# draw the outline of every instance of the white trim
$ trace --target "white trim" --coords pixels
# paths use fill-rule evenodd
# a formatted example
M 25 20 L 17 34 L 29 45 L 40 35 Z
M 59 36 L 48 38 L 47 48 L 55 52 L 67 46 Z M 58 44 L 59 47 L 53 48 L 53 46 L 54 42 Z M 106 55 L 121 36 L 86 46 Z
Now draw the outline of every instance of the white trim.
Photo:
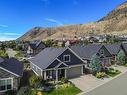
M 69 68 L 76 67 L 83 66 L 85 64 L 81 64 L 79 65 L 75 65 L 69 66 Z
M 42 69 L 38 66 L 34 64 L 34 63 L 30 61 L 30 63 L 37 67 L 41 70 L 44 70 Z
M 66 48 L 62 53 L 58 54 L 59 55 L 55 58 L 54 59 L 54 60 L 49 63 L 53 63 L 63 52 L 64 52 L 69 48 Z M 47 67 L 51 65 L 52 64 L 49 64 Z
M 36 71 L 32 69 L 33 73 L 34 72 L 38 77 L 39 75 Z
M 0 90 L 0 92 L 5 92 L 9 90 L 13 90 L 13 78 L 9 77 L 11 78 L 0 78 L 0 80 L 5 80 L 6 84 L 7 83 L 7 80 L 11 79 L 11 89 L 7 89 L 6 87 L 6 90 Z M 6 85 L 6 86 L 7 86 L 8 85 Z
M 55 67 L 58 67 L 62 64 L 66 65 L 64 66 L 69 66 L 57 58 L 55 59 L 58 60 L 60 63 Z
M 68 47 L 69 50 L 77 57 L 85 63 L 87 64 L 80 56 L 75 53 L 72 49 Z
M 10 73 L 18 77 L 20 77 L 20 76 L 8 70 L 3 68 L 4 67 L 0 67 L 0 69 L 2 69 L 8 72 L 9 73 Z
M 64 55 L 63 56 L 63 62 L 70 62 L 71 60 L 71 56 L 68 54 Z M 65 60 L 65 57 L 69 57 L 69 60 Z

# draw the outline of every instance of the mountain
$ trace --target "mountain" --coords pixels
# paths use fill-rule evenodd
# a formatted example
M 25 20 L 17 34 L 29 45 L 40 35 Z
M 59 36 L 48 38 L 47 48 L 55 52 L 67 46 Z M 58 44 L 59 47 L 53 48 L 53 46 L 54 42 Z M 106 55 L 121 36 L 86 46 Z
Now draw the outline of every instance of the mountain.
M 38 40 L 53 39 L 68 38 L 66 39 L 78 37 L 82 37 L 89 34 L 97 34 L 95 35 L 102 34 L 115 34 L 119 35 L 120 34 L 125 34 L 126 36 L 127 32 L 127 2 L 124 2 L 124 3 L 115 8 L 115 9 L 108 14 L 106 16 L 99 20 L 99 21 L 86 24 L 67 25 L 56 27 L 49 28 L 39 27 L 35 27 L 19 38 L 17 39 L 20 40 L 26 40 L 24 41 L 33 40 Z

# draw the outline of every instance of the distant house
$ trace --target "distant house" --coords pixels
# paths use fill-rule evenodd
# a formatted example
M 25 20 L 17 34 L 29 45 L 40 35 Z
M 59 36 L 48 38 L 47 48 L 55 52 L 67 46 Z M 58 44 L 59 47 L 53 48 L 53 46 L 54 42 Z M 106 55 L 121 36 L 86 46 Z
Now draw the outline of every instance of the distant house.
M 13 58 L 8 59 L 4 59 L 0 57 L 0 93 L 3 92 L 10 90 L 17 90 L 19 86 L 20 80 L 21 76 L 22 78 L 23 72 L 23 64 L 17 60 Z
M 111 54 L 104 45 L 98 44 L 91 44 L 93 45 L 79 46 L 72 46 L 71 49 L 85 61 L 87 61 L 87 65 L 89 66 L 89 63 L 92 57 L 92 56 L 96 54 L 100 59 L 102 66 L 105 66 L 106 67 L 111 65 L 111 61 L 112 55 Z
M 118 43 L 114 44 L 108 44 L 104 46 L 109 50 L 112 55 L 112 61 L 116 61 L 116 57 L 120 50 L 123 50 L 127 58 L 127 44 L 126 43 L 122 43 L 116 44 Z
M 68 47 L 64 48 L 46 48 L 38 54 L 33 58 L 30 59 L 31 64 L 30 64 L 32 69 L 35 73 L 36 75 L 40 76 L 44 79 L 55 79 L 57 81 L 61 78 L 63 77 L 68 78 L 72 78 L 77 77 L 83 75 L 83 72 L 85 68 L 82 67 L 86 64 L 75 52 L 74 52 Z
M 27 54 L 32 55 L 36 55 L 37 54 L 41 51 L 46 47 L 44 43 L 41 41 L 33 41 L 29 43 L 28 47 Z

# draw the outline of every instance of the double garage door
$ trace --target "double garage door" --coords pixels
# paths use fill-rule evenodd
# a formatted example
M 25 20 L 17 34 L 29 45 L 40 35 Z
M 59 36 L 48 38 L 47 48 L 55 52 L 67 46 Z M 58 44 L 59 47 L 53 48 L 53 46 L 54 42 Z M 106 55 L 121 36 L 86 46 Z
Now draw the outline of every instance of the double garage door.
M 78 77 L 82 75 L 82 66 L 77 66 L 79 67 L 72 67 L 68 69 L 67 70 L 67 78 L 73 78 Z

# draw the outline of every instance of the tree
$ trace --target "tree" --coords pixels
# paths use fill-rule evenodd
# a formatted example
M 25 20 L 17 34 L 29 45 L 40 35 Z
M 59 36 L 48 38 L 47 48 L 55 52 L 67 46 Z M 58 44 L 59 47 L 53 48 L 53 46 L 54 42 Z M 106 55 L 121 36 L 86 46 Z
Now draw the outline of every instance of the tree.
M 120 64 L 125 64 L 126 62 L 126 56 L 123 50 L 120 50 L 117 55 L 116 58 L 117 62 Z
M 9 57 L 7 53 L 5 52 L 7 51 L 4 51 L 0 50 L 0 57 L 7 58 Z
M 48 39 L 48 40 L 45 41 L 46 46 L 50 47 L 54 44 L 53 40 Z
M 89 67 L 95 72 L 99 72 L 101 70 L 101 66 L 99 58 L 97 55 L 93 55 L 90 62 Z

